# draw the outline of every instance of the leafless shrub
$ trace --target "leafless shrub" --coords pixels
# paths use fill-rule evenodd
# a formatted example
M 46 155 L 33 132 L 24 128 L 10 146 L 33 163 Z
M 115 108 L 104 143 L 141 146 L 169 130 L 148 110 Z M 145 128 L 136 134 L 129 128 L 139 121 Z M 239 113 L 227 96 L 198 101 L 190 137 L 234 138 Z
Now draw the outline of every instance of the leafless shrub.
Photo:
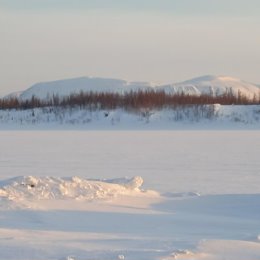
M 132 91 L 121 94 L 117 93 L 103 92 L 99 93 L 93 92 L 87 92 L 73 93 L 65 97 L 59 97 L 57 94 L 47 99 L 40 99 L 34 96 L 27 100 L 23 100 L 13 97 L 6 99 L 0 99 L 0 109 L 11 109 L 22 110 L 38 108 L 45 108 L 49 109 L 58 108 L 73 108 L 77 107 L 80 109 L 87 109 L 91 111 L 100 109 L 105 110 L 113 110 L 119 108 L 129 111 L 149 111 L 153 109 L 160 109 L 169 108 L 174 109 L 178 108 L 183 110 L 185 106 L 197 106 L 197 113 L 207 113 L 203 116 L 210 118 L 214 112 L 214 106 L 209 106 L 214 104 L 229 105 L 247 105 L 260 104 L 260 95 L 250 98 L 244 95 L 239 90 L 236 96 L 231 90 L 227 90 L 224 94 L 218 95 L 205 94 L 199 95 L 191 95 L 183 93 L 172 94 L 168 94 L 163 91 L 147 90 L 149 91 Z M 202 106 L 208 106 L 205 108 Z

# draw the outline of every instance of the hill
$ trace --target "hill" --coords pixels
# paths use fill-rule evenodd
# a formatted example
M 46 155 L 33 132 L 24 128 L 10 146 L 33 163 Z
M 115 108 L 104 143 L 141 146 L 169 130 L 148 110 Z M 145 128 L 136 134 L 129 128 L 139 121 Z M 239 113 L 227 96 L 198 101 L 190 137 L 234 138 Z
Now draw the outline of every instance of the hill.
M 190 80 L 179 83 L 160 86 L 159 88 L 163 90 L 168 93 L 174 94 L 183 92 L 184 93 L 194 95 L 206 94 L 213 95 L 219 95 L 224 94 L 228 91 L 231 91 L 235 96 L 240 92 L 244 96 L 249 98 L 253 98 L 255 94 L 258 97 L 260 89 L 257 85 L 250 83 L 244 81 L 236 78 L 225 76 L 203 76 L 196 78 Z
M 30 99 L 34 96 L 40 99 L 45 99 L 54 95 L 58 95 L 62 97 L 70 95 L 71 93 L 90 92 L 100 92 L 119 93 L 119 94 L 132 91 L 145 90 L 162 90 L 169 94 L 181 93 L 195 95 L 205 94 L 214 95 L 220 95 L 231 91 L 235 96 L 239 93 L 249 98 L 258 97 L 260 92 L 260 88 L 255 84 L 249 83 L 239 79 L 226 76 L 204 76 L 188 80 L 183 82 L 156 86 L 154 84 L 147 82 L 130 82 L 123 80 L 117 79 L 84 77 L 39 83 L 37 83 L 24 91 L 14 94 L 23 100 Z M 6 96 L 10 98 L 10 95 Z
M 130 82 L 123 80 L 117 79 L 103 78 L 81 77 L 79 78 L 67 79 L 48 82 L 38 83 L 32 86 L 20 94 L 20 98 L 24 100 L 29 99 L 33 96 L 42 99 L 48 98 L 49 96 L 58 95 L 62 97 L 70 95 L 71 93 L 90 92 L 90 91 L 95 92 L 102 92 L 123 93 L 127 91 L 134 90 L 132 91 L 139 90 L 145 90 L 150 88 L 152 86 L 148 83 L 142 82 Z

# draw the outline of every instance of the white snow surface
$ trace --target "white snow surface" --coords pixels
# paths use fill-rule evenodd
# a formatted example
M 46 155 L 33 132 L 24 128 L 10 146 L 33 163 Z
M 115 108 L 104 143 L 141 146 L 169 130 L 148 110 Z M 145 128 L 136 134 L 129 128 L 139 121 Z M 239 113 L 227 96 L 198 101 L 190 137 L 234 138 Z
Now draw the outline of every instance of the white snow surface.
M 67 96 L 72 93 L 89 92 L 113 92 L 122 94 L 129 91 L 146 90 L 152 89 L 157 90 L 162 90 L 170 94 L 182 93 L 198 95 L 201 94 L 209 94 L 218 95 L 231 91 L 236 96 L 240 90 L 241 94 L 253 99 L 255 94 L 258 99 L 260 88 L 255 84 L 249 83 L 236 78 L 225 76 L 204 76 L 195 78 L 184 82 L 162 85 L 146 82 L 129 82 L 125 80 L 118 79 L 102 78 L 84 77 L 69 79 L 38 83 L 34 85 L 22 92 L 14 94 L 24 100 L 29 99 L 33 96 L 42 99 L 49 98 L 54 95 L 58 95 L 61 97 Z M 15 96 L 13 95 L 9 95 L 6 97 Z
M 36 204 L 38 209 L 41 205 L 41 200 L 45 203 L 52 200 L 75 200 L 85 202 L 103 200 L 109 200 L 123 195 L 130 196 L 159 197 L 159 194 L 155 192 L 141 190 L 140 188 L 143 183 L 143 179 L 139 176 L 134 177 L 130 179 L 125 178 L 106 180 L 89 180 L 78 177 L 64 178 L 47 177 L 27 176 L 23 176 L 5 180 L 0 182 L 0 199 L 5 200 L 7 203 L 3 208 L 8 208 L 8 201 L 11 202 L 9 206 L 12 205 L 23 207 L 35 207 Z
M 93 110 L 77 108 L 41 108 L 22 110 L 0 110 L 0 130 L 19 129 L 67 129 L 90 130 L 159 130 L 198 129 L 209 129 L 213 130 L 220 129 L 251 129 L 260 130 L 260 105 L 236 106 L 226 106 L 215 104 L 213 105 L 207 105 L 199 107 L 193 106 L 179 107 L 175 109 L 149 110 L 144 110 L 133 112 L 126 111 L 121 109 L 109 110 Z
M 260 145 L 259 131 L 153 131 L 111 132 L 100 131 L 1 131 L 0 139 L 0 260 L 7 260 L 73 260 L 171 260 L 175 259 L 192 260 L 260 260 L 260 245 L 259 241 L 260 227 L 259 149 Z

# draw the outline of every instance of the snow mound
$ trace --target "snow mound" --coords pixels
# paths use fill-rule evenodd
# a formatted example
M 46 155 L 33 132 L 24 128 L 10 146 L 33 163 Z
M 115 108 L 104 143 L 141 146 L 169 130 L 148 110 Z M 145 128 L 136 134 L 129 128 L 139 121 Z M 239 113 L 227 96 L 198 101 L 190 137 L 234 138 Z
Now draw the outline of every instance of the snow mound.
M 101 199 L 109 199 L 121 195 L 134 195 L 144 193 L 140 188 L 143 183 L 143 179 L 139 176 L 128 179 L 121 179 L 117 183 L 117 179 L 113 180 L 90 180 L 77 177 L 65 178 L 43 177 L 23 176 L 0 182 L 0 199 L 3 198 L 8 200 L 17 202 L 27 200 L 53 200 L 57 199 L 62 200 L 68 199 L 73 200 L 91 201 Z

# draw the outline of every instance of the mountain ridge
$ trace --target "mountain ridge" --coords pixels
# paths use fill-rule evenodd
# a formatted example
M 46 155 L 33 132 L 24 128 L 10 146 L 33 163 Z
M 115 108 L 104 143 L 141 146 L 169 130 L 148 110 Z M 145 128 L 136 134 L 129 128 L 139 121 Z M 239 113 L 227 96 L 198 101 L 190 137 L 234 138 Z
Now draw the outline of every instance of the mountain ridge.
M 258 96 L 260 91 L 259 87 L 255 84 L 250 83 L 237 78 L 232 77 L 228 76 L 221 76 L 207 75 L 198 77 L 178 83 L 167 85 L 161 87 L 165 91 L 172 94 L 183 92 L 189 94 L 198 95 L 202 94 L 219 95 L 226 93 L 227 91 L 231 91 L 234 96 L 238 95 L 238 93 L 247 97 L 252 98 L 256 95 Z
M 241 94 L 250 98 L 260 95 L 260 88 L 257 84 L 253 84 L 234 77 L 226 76 L 205 75 L 181 82 L 159 85 L 153 83 L 147 82 L 126 81 L 126 80 L 110 78 L 90 77 L 82 77 L 43 82 L 37 83 L 23 91 L 11 93 L 4 98 L 16 97 L 23 100 L 30 99 L 34 96 L 40 99 L 45 99 L 54 95 L 58 95 L 62 97 L 67 96 L 73 93 L 88 92 L 109 92 L 122 94 L 126 92 L 135 91 L 139 91 L 154 90 L 163 91 L 169 94 L 176 94 L 181 93 L 193 95 L 209 94 L 210 95 L 220 95 L 230 91 L 235 95 Z

